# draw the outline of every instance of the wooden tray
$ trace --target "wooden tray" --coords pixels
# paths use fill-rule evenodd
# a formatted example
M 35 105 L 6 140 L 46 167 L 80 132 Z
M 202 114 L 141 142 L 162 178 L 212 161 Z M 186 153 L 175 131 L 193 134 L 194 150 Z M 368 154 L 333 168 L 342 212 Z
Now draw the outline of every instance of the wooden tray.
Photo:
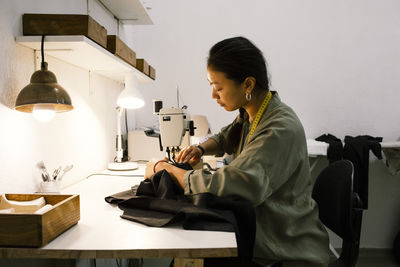
M 28 36 L 33 35 L 84 35 L 105 48 L 107 48 L 107 30 L 88 15 L 62 14 L 23 14 L 23 34 Z
M 79 195 L 62 195 L 40 194 L 6 194 L 6 198 L 10 200 L 23 201 L 33 200 L 43 196 L 48 204 L 54 205 L 51 209 L 42 214 L 30 214 L 26 213 L 10 214 L 0 214 L 0 246 L 15 247 L 39 247 L 43 246 L 74 225 L 80 220 L 80 206 Z
M 136 53 L 131 49 L 115 35 L 108 35 L 107 38 L 107 50 L 122 59 L 126 62 L 134 67 L 136 67 Z

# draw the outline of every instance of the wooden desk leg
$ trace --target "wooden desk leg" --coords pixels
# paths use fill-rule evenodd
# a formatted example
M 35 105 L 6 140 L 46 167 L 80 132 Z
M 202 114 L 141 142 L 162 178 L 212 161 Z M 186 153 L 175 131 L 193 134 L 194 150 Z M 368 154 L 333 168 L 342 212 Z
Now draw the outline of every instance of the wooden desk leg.
M 204 259 L 197 259 L 179 258 L 175 258 L 174 261 L 174 267 L 203 267 Z

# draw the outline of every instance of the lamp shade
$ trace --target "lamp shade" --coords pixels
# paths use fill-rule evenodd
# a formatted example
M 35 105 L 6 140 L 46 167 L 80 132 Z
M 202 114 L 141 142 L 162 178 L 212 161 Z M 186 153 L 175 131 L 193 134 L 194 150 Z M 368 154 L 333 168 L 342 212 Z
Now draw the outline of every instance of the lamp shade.
M 31 113 L 35 110 L 52 110 L 56 112 L 65 112 L 73 109 L 71 99 L 65 89 L 57 83 L 57 79 L 53 72 L 49 71 L 47 62 L 41 62 L 41 69 L 33 73 L 30 80 L 30 84 L 24 87 L 18 95 L 16 102 L 15 109 L 19 111 Z
M 125 88 L 120 94 L 117 100 L 117 105 L 123 108 L 130 109 L 135 109 L 140 108 L 144 106 L 144 99 L 142 95 L 138 89 L 138 82 L 137 77 L 133 74 L 125 76 Z

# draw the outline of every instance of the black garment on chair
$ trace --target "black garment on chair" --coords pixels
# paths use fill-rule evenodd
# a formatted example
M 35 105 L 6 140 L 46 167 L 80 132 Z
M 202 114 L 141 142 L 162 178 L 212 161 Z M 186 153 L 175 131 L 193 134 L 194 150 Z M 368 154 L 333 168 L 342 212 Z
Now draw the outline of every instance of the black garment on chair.
M 348 160 L 340 160 L 329 165 L 319 174 L 314 185 L 312 196 L 318 204 L 319 210 L 319 217 L 323 224 L 339 236 L 343 240 L 341 253 L 339 259 L 328 266 L 338 266 L 351 267 L 355 266 L 358 258 L 360 234 L 361 229 L 362 213 L 361 203 L 357 194 L 353 189 L 353 176 L 354 170 L 352 162 Z
M 252 261 L 255 236 L 255 213 L 254 209 L 250 203 L 241 199 L 227 198 L 223 198 L 207 193 L 196 194 L 188 196 L 183 195 L 183 191 L 167 171 L 163 170 L 155 174 L 149 179 L 142 181 L 140 185 L 128 190 L 105 198 L 108 203 L 118 203 L 118 207 L 124 211 L 122 218 L 138 222 L 150 226 L 162 227 L 177 222 L 181 222 L 184 229 L 196 230 L 225 231 L 235 232 L 238 249 L 238 254 L 243 266 L 249 266 Z
M 382 159 L 382 152 L 380 143 L 384 139 L 381 137 L 373 137 L 366 135 L 361 136 L 355 136 L 357 137 L 345 136 L 344 140 L 345 144 L 343 152 L 343 158 L 349 160 L 353 163 L 354 167 L 354 191 L 357 192 L 362 202 L 362 206 L 364 209 L 368 209 L 368 203 L 369 165 L 369 151 L 371 150 L 378 159 Z
M 343 158 L 343 145 L 340 139 L 339 139 L 333 135 L 329 134 L 324 134 L 314 139 L 317 141 L 325 142 L 329 144 L 329 145 L 327 153 L 327 158 L 330 164 L 331 163 L 340 160 Z

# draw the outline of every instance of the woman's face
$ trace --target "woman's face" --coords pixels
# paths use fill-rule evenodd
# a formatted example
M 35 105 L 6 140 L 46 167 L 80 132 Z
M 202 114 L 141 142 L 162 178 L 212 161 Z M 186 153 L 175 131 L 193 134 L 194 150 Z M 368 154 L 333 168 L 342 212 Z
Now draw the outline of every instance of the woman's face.
M 210 68 L 207 68 L 207 76 L 211 86 L 212 86 L 212 98 L 216 99 L 217 103 L 221 106 L 228 111 L 233 111 L 241 107 L 246 103 L 245 96 L 245 89 L 243 84 L 237 84 L 232 80 L 227 78 L 223 72 L 215 71 Z

